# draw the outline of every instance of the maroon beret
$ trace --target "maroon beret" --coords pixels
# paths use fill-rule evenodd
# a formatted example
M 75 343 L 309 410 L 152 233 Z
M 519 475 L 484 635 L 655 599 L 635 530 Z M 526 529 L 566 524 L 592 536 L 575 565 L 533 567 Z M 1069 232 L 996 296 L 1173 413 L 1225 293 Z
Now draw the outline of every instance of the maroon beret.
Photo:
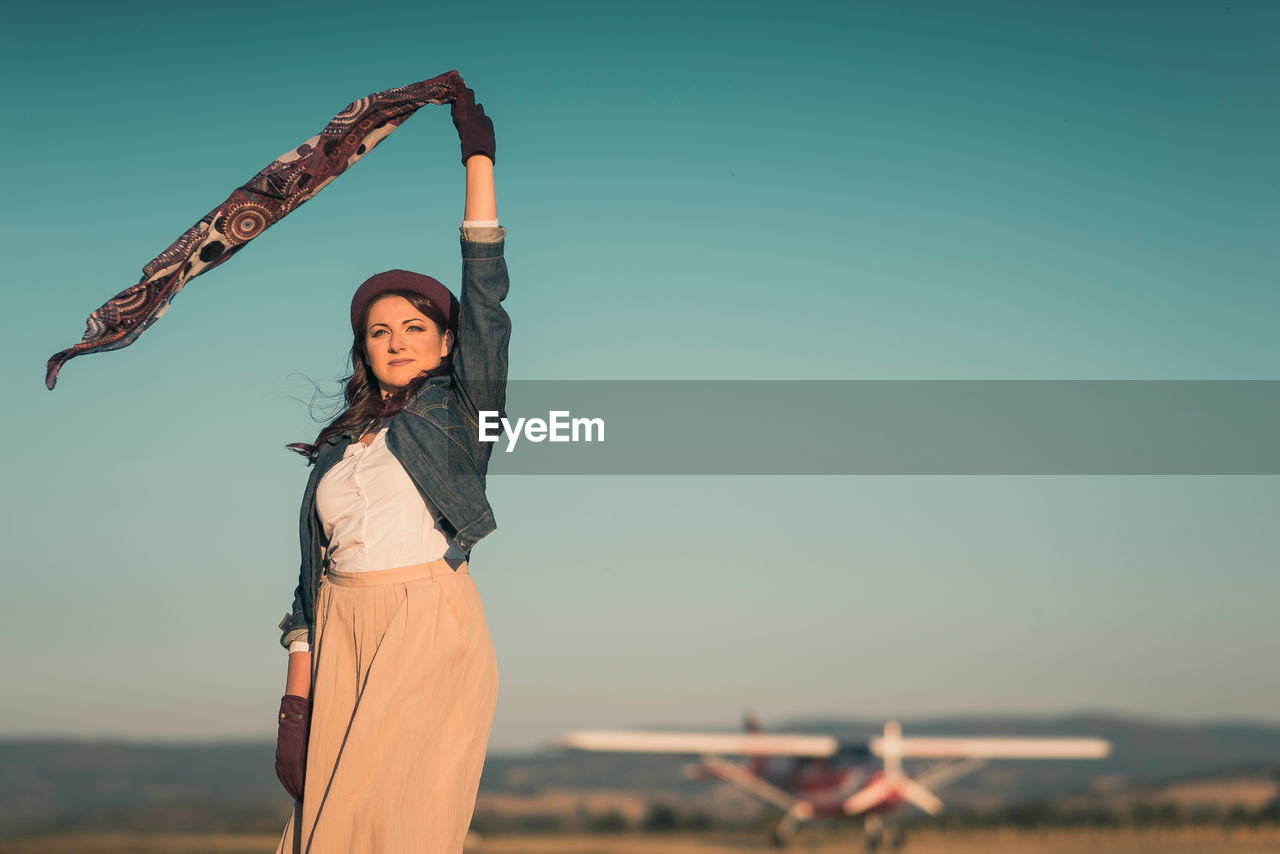
M 353 332 L 359 333 L 358 324 L 366 306 L 382 294 L 392 291 L 407 291 L 427 297 L 443 313 L 448 328 L 456 333 L 458 302 L 446 286 L 432 277 L 409 271 L 396 269 L 376 274 L 365 281 L 357 290 L 352 300 L 350 312 Z

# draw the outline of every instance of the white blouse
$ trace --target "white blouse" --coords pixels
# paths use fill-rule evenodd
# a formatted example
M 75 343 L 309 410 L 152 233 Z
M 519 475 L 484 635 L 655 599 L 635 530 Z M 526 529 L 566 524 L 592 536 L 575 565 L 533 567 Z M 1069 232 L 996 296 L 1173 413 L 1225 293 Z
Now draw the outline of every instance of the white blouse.
M 329 569 L 354 573 L 416 565 L 447 557 L 456 558 L 465 556 L 436 525 L 434 514 L 400 463 L 386 445 L 387 428 L 383 427 L 368 446 L 356 441 L 347 447 L 342 458 L 320 479 L 316 494 L 317 510 L 328 544 Z M 296 641 L 290 645 L 290 652 L 311 650 L 307 641 Z
M 450 542 L 437 527 L 433 513 L 403 467 L 387 447 L 385 426 L 368 446 L 356 441 L 348 446 L 342 459 L 327 472 L 317 485 L 317 509 L 328 546 L 329 568 L 341 572 L 362 572 L 416 565 L 445 557 Z

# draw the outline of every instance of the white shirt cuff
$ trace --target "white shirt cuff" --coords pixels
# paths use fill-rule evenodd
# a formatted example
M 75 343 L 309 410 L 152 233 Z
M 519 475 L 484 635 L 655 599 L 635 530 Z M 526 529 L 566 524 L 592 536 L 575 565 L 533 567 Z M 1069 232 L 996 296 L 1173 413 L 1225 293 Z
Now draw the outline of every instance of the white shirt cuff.
M 311 653 L 311 646 L 309 642 L 300 640 L 292 642 L 289 647 L 289 653 L 291 654 L 295 652 L 304 652 Z
M 460 230 L 461 235 L 463 240 L 476 243 L 495 243 L 503 241 L 506 231 L 494 220 L 480 220 L 464 221 Z

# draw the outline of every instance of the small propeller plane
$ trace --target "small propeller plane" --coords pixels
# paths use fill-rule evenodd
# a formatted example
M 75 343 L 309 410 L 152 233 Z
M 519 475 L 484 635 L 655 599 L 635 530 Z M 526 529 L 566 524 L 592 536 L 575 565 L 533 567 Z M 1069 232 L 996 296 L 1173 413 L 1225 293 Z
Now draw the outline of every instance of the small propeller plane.
M 882 736 L 855 740 L 815 735 L 763 733 L 756 717 L 747 717 L 745 734 L 614 731 L 579 731 L 560 737 L 558 744 L 564 748 L 587 751 L 684 754 L 700 757 L 698 762 L 684 767 L 689 778 L 727 782 L 783 812 L 772 832 L 773 844 L 785 847 L 801 823 L 814 818 L 863 818 L 867 850 L 877 850 L 883 843 L 899 848 L 903 838 L 899 828 L 886 826 L 884 817 L 907 802 L 934 816 L 944 810 L 943 802 L 931 791 L 976 770 L 994 759 L 1101 759 L 1110 754 L 1110 743 L 1097 738 L 904 737 L 897 721 L 886 722 Z M 904 772 L 902 759 L 932 759 L 941 761 L 913 779 Z M 883 770 L 872 768 L 873 756 L 883 761 Z M 729 756 L 743 756 L 742 762 L 730 761 Z

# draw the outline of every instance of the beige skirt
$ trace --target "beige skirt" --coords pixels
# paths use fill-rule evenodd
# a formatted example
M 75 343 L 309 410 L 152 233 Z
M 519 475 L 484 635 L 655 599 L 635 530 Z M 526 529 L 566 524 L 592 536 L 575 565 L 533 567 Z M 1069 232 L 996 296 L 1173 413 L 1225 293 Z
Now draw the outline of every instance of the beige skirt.
M 442 560 L 423 565 L 362 573 L 328 572 L 320 588 L 312 663 L 313 700 L 304 791 L 285 829 L 276 854 L 402 854 L 456 854 L 461 851 L 473 811 L 497 696 L 497 663 L 477 589 L 465 564 L 455 572 Z

